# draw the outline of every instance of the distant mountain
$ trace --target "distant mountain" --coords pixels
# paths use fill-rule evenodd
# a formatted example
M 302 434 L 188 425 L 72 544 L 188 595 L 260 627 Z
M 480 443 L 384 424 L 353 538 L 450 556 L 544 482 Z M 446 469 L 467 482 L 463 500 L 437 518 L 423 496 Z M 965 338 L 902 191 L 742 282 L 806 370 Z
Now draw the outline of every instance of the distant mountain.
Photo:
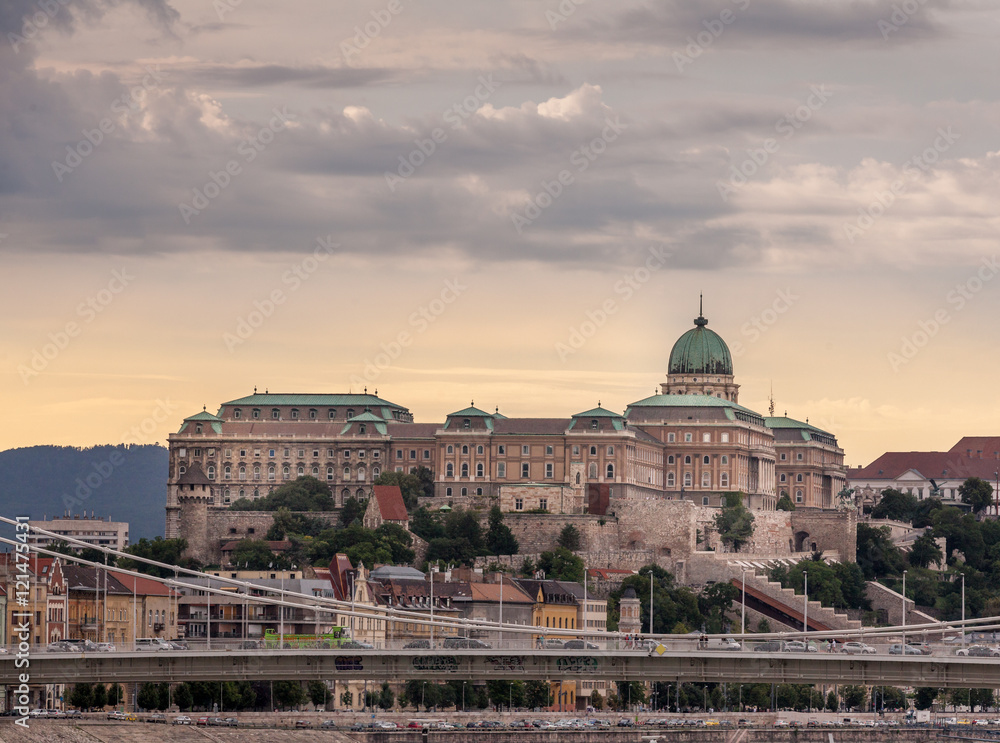
M 8 518 L 26 514 L 35 519 L 59 517 L 66 513 L 94 515 L 130 523 L 130 541 L 164 535 L 168 453 L 165 447 L 154 445 L 103 445 L 89 448 L 38 446 L 0 451 L 0 514 Z M 9 537 L 14 529 L 3 524 L 2 534 Z

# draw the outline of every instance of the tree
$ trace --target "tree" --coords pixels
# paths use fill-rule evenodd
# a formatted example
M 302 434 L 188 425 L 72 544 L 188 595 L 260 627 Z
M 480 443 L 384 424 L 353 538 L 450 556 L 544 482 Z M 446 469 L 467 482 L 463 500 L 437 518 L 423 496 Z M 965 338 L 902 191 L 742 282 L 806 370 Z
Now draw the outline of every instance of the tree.
M 156 684 L 147 682 L 140 686 L 137 697 L 137 702 L 139 707 L 146 710 L 153 710 L 158 708 L 160 695 Z
M 238 500 L 229 507 L 233 510 L 275 511 L 282 507 L 292 511 L 331 511 L 335 509 L 335 501 L 329 485 L 311 476 L 302 476 L 291 482 L 282 485 L 263 497 L 252 500 L 244 498 Z
M 689 588 L 675 585 L 673 575 L 658 565 L 653 564 L 641 567 L 637 574 L 625 578 L 618 588 L 609 595 L 608 604 L 608 628 L 611 632 L 617 629 L 620 615 L 620 600 L 623 593 L 631 586 L 640 602 L 640 615 L 641 625 L 645 631 L 649 627 L 650 577 L 652 573 L 654 611 L 653 632 L 657 634 L 671 633 L 679 623 L 690 627 L 700 628 L 705 620 L 700 608 L 698 597 Z
M 76 708 L 82 710 L 90 709 L 93 705 L 93 688 L 92 684 L 86 683 L 77 683 L 74 686 L 69 699 L 71 705 Z
M 266 541 L 260 540 L 243 539 L 238 542 L 231 554 L 230 560 L 233 565 L 252 570 L 266 570 L 270 568 L 281 570 L 289 568 L 291 564 L 290 560 L 285 556 L 274 553 Z
M 873 580 L 888 575 L 900 575 L 904 566 L 904 559 L 901 551 L 892 544 L 889 526 L 873 527 L 864 523 L 858 523 L 856 540 L 857 548 L 857 563 L 862 570 L 867 580 Z
M 307 686 L 307 695 L 314 706 L 318 708 L 327 706 L 332 696 L 330 689 L 324 682 L 317 680 L 311 680 Z
M 867 687 L 855 685 L 842 686 L 842 699 L 844 707 L 851 710 L 860 710 L 865 705 L 868 695 Z
M 604 706 L 604 700 L 602 696 L 599 691 L 595 690 L 591 694 L 590 701 L 590 705 L 597 711 L 603 710 Z
M 581 546 L 581 538 L 579 530 L 573 524 L 566 524 L 560 532 L 557 543 L 559 547 L 563 547 L 571 551 L 576 552 L 580 550 Z
M 782 493 L 775 505 L 776 510 L 787 511 L 793 511 L 797 508 L 790 498 L 787 492 L 782 492 Z
M 528 681 L 525 685 L 526 706 L 530 708 L 544 708 L 550 706 L 552 702 L 551 688 L 548 682 L 544 681 Z
M 187 542 L 183 539 L 164 539 L 159 536 L 152 540 L 143 537 L 137 542 L 127 547 L 122 551 L 157 562 L 198 570 L 201 566 L 199 562 L 189 559 L 181 559 L 181 555 L 187 548 Z M 117 566 L 126 569 L 137 571 L 157 577 L 173 577 L 175 571 L 120 557 L 117 562 Z
M 519 550 L 519 545 L 510 528 L 503 523 L 504 517 L 499 505 L 494 505 L 490 511 L 488 519 L 489 528 L 485 536 L 486 545 L 490 553 L 497 555 L 510 555 L 517 554 Z
M 977 514 L 981 513 L 992 504 L 993 498 L 993 488 L 989 483 L 977 477 L 970 477 L 964 481 L 959 488 L 959 492 L 962 502 L 970 505 L 973 512 Z
M 415 511 L 410 520 L 410 530 L 419 537 L 428 542 L 438 538 L 442 538 L 446 536 L 445 529 L 438 516 L 425 507 L 421 507 Z
M 740 590 L 729 582 L 716 582 L 704 588 L 698 598 L 699 609 L 706 619 L 706 630 L 711 633 L 720 633 L 724 631 L 725 616 L 731 607 L 734 600 L 739 596 Z
M 386 711 L 392 709 L 395 703 L 395 696 L 388 682 L 383 682 L 378 698 L 377 703 L 380 708 Z
M 911 494 L 902 492 L 896 489 L 888 488 L 882 491 L 880 501 L 872 510 L 871 515 L 872 519 L 888 519 L 906 522 L 911 521 L 918 507 L 918 499 Z
M 279 708 L 285 709 L 296 708 L 305 703 L 307 699 L 306 695 L 298 681 L 274 681 L 274 701 Z
M 421 497 L 434 497 L 434 484 L 435 480 L 433 471 L 427 467 L 420 465 L 413 474 L 420 480 L 422 490 Z
M 714 521 L 715 528 L 722 543 L 737 553 L 743 545 L 751 540 L 754 530 L 754 515 L 744 505 L 741 493 L 726 493 L 726 504 L 720 512 L 716 514 Z
M 189 684 L 185 683 L 180 683 L 176 689 L 173 696 L 174 703 L 183 711 L 190 711 L 193 705 L 193 695 Z
M 943 553 L 932 534 L 926 533 L 915 540 L 907 557 L 910 565 L 916 567 L 927 568 L 932 563 L 940 565 L 943 560 Z
M 825 709 L 830 712 L 837 712 L 839 708 L 839 701 L 835 691 L 831 689 L 826 698 Z
M 551 580 L 573 581 L 582 583 L 584 579 L 584 564 L 582 559 L 564 547 L 559 547 L 553 552 L 543 552 L 539 558 L 538 569 L 545 571 L 546 579 Z
M 411 512 L 417 507 L 418 499 L 423 493 L 423 484 L 420 478 L 415 474 L 409 474 L 401 472 L 388 471 L 380 474 L 373 484 L 378 485 L 399 486 L 406 510 Z
M 344 500 L 342 508 L 339 517 L 340 525 L 348 527 L 356 522 L 360 523 L 363 519 L 367 506 L 368 501 L 365 499 L 359 499 L 354 496 L 351 496 Z
M 645 685 L 640 681 L 617 681 L 617 694 L 622 703 L 628 707 L 645 704 L 646 702 L 646 694 Z
M 273 541 L 284 540 L 287 536 L 294 535 L 313 537 L 317 536 L 329 527 L 329 523 L 325 519 L 308 517 L 301 513 L 292 512 L 287 507 L 281 507 L 274 512 L 272 524 L 267 533 L 266 538 Z
M 938 695 L 940 690 L 938 688 L 926 687 L 916 687 L 914 695 L 914 706 L 919 710 L 926 710 L 930 709 Z
M 108 687 L 107 694 L 107 704 L 114 706 L 123 703 L 124 699 L 124 688 L 119 684 L 112 684 Z
M 108 704 L 107 687 L 102 683 L 96 683 L 93 688 L 92 701 L 91 706 L 99 710 L 103 709 Z
M 340 697 L 341 705 L 346 708 L 353 708 L 353 693 L 349 691 L 345 690 Z

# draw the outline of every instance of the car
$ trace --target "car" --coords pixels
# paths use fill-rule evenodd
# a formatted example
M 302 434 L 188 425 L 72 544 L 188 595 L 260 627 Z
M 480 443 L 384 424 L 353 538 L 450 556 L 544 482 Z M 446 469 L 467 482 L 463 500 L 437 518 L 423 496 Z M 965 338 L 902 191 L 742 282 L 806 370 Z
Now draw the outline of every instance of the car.
M 171 644 L 159 638 L 137 638 L 135 641 L 135 650 L 140 651 L 151 651 L 170 650 L 174 649 Z
M 811 640 L 808 644 L 804 641 L 795 640 L 787 642 L 784 650 L 787 652 L 818 652 L 817 646 Z
M 48 644 L 46 647 L 46 652 L 73 652 L 77 649 L 65 641 L 55 641 Z
M 190 650 L 187 644 L 181 641 L 165 641 L 167 646 L 169 650 Z
M 913 642 L 907 643 L 912 647 L 916 648 L 923 655 L 931 655 L 932 653 L 930 646 L 925 643 Z
M 777 719 L 774 723 L 774 727 L 789 727 L 789 722 L 786 720 L 781 719 Z
M 208 720 L 208 726 L 226 726 L 225 722 L 222 718 L 218 717 L 210 717 Z
M 425 639 L 418 640 L 412 641 L 404 645 L 404 649 L 429 649 L 431 646 L 429 640 Z
M 376 729 L 390 730 L 394 730 L 398 728 L 398 726 L 395 722 L 389 721 L 379 721 L 375 723 Z
M 374 649 L 374 646 L 367 642 L 350 639 L 341 643 L 340 648 L 345 649 Z
M 636 723 L 632 720 L 627 718 L 623 718 L 618 721 L 617 726 L 620 727 L 634 727 Z
M 984 645 L 971 645 L 964 648 L 955 649 L 955 656 L 981 657 L 1000 657 L 1000 650 Z
M 159 723 L 166 724 L 167 720 L 166 716 L 161 713 L 154 713 L 146 718 L 146 723 Z
M 771 640 L 759 643 L 753 645 L 753 651 L 758 652 L 785 652 L 787 643 L 781 640 Z
M 920 649 L 910 644 L 905 645 L 905 646 L 899 643 L 889 645 L 888 653 L 892 655 L 923 655 Z
M 480 649 L 491 648 L 491 645 L 475 638 L 453 637 L 447 637 L 443 643 L 443 647 L 447 649 Z
M 68 718 L 78 718 L 82 717 L 82 712 L 78 709 L 70 709 L 65 712 L 65 716 Z
M 207 726 L 209 723 L 209 718 L 206 716 L 201 716 L 196 721 L 196 726 Z
M 229 717 L 224 719 L 225 726 L 232 727 L 238 727 L 239 723 L 237 718 Z
M 337 729 L 338 727 L 336 721 L 332 720 L 326 720 L 320 723 L 320 729 Z
M 261 641 L 255 640 L 244 640 L 239 644 L 239 649 L 244 650 L 252 650 L 261 649 L 262 645 Z
M 599 646 L 595 643 L 589 642 L 579 639 L 573 639 L 565 642 L 562 647 L 565 649 L 599 649 Z
M 107 642 L 101 642 L 97 644 L 97 650 L 100 652 L 115 652 L 118 650 L 114 644 Z
M 192 725 L 192 720 L 189 716 L 183 715 L 179 715 L 173 719 L 172 724 L 177 725 Z
M 875 648 L 862 642 L 856 641 L 850 641 L 843 644 L 840 652 L 847 654 L 876 654 L 876 649 Z
M 89 639 L 65 639 L 61 641 L 70 651 L 81 652 L 92 652 L 98 650 L 98 645 Z
M 297 729 L 308 729 L 313 727 L 312 722 L 305 720 L 296 720 L 293 726 Z

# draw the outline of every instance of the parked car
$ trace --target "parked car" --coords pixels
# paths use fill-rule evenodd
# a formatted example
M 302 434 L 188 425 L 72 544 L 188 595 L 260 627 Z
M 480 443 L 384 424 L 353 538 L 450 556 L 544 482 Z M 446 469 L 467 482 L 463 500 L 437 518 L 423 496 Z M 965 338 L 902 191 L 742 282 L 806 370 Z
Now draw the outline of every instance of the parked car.
M 443 647 L 449 649 L 480 649 L 491 648 L 491 645 L 475 638 L 449 637 L 444 639 Z
M 137 638 L 135 641 L 135 649 L 138 651 L 152 651 L 169 650 L 173 649 L 172 645 L 160 638 Z
M 334 720 L 324 720 L 320 725 L 320 729 L 337 729 L 338 726 Z
M 764 642 L 755 644 L 752 649 L 756 652 L 786 652 L 786 642 L 781 640 L 770 640 Z
M 374 646 L 369 643 L 351 639 L 352 640 L 347 640 L 341 643 L 340 647 L 343 649 L 374 649 Z
M 70 651 L 81 652 L 92 652 L 98 650 L 98 645 L 89 639 L 65 639 L 61 641 Z
M 74 652 L 76 648 L 64 641 L 55 641 L 48 644 L 46 647 L 46 652 Z
M 207 726 L 209 723 L 209 718 L 206 716 L 201 716 L 196 721 L 196 726 Z
M 427 649 L 431 648 L 429 640 L 423 639 L 412 641 L 404 645 L 404 649 Z
M 923 655 L 920 649 L 912 645 L 908 644 L 904 646 L 898 642 L 889 646 L 888 654 L 895 655 Z
M 167 720 L 166 716 L 161 713 L 154 713 L 147 717 L 146 720 L 147 723 L 159 723 L 166 724 Z
M 841 653 L 852 654 L 876 654 L 876 649 L 875 648 L 862 642 L 854 641 L 844 643 L 841 649 Z
M 811 641 L 807 643 L 805 641 L 793 640 L 786 643 L 784 650 L 787 652 L 818 652 L 817 646 Z
M 118 650 L 114 644 L 107 642 L 101 642 L 97 644 L 97 650 L 100 652 L 115 652 Z
M 313 727 L 312 722 L 305 720 L 297 720 L 294 724 L 295 729 L 301 729 L 305 728 L 308 729 Z
M 597 644 L 579 639 L 573 639 L 565 642 L 562 646 L 565 649 L 600 649 Z
M 1000 657 L 1000 649 L 994 648 L 984 645 L 971 645 L 964 648 L 960 648 L 955 651 L 955 655 L 959 656 L 978 657 Z
M 188 716 L 184 715 L 180 715 L 175 717 L 172 724 L 177 725 L 192 725 L 192 719 Z

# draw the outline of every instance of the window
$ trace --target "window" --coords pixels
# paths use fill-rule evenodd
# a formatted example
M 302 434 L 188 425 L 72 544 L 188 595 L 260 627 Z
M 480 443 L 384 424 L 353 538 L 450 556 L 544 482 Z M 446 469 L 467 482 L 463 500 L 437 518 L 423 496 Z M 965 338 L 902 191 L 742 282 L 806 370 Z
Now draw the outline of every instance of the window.
M 703 496 L 702 501 L 702 505 L 706 506 L 710 505 L 710 500 L 709 496 Z
M 359 434 L 363 435 L 366 434 L 366 424 L 361 424 L 359 427 Z
M 710 463 L 710 458 L 708 455 L 704 455 L 706 456 L 703 456 L 703 464 L 705 465 L 709 465 Z
M 241 409 L 237 408 L 233 411 L 234 420 L 235 419 L 240 419 L 242 415 L 242 413 Z
M 685 472 L 684 474 L 683 481 L 684 487 L 691 487 L 692 481 L 692 477 L 690 472 Z
M 334 479 L 334 469 L 332 466 L 327 468 L 327 480 L 329 481 L 333 481 Z
M 430 459 L 430 451 L 429 449 L 425 449 L 424 451 L 423 449 L 423 458 L 426 460 Z
M 288 457 L 290 456 L 290 449 L 286 447 L 283 452 L 283 456 L 287 458 Z
M 675 456 L 673 455 L 668 455 L 668 458 L 667 463 L 673 465 L 671 464 L 675 464 Z
M 317 419 L 318 413 L 319 412 L 315 409 L 310 409 L 308 412 L 309 419 L 313 420 Z
M 261 470 L 259 465 L 255 465 L 253 468 L 253 479 L 256 480 L 260 480 Z
M 247 450 L 245 449 L 240 449 L 240 455 L 239 453 L 240 458 L 242 458 L 246 457 Z
M 246 470 L 245 466 L 240 466 L 239 469 L 239 479 L 241 480 L 245 480 L 246 478 Z
M 466 461 L 461 464 L 461 478 L 469 478 L 469 465 Z
M 545 454 L 548 456 L 552 456 L 554 453 L 554 447 L 551 445 L 546 445 L 546 449 Z
M 523 510 L 523 499 L 519 497 L 515 499 L 514 505 L 516 511 L 520 511 Z
M 357 455 L 359 459 L 364 458 L 365 456 L 365 450 L 362 449 L 357 451 Z
M 377 479 L 380 476 L 381 472 L 380 468 L 378 466 L 374 467 L 373 466 L 372 474 L 373 478 Z
M 275 480 L 275 469 L 273 465 L 270 465 L 267 470 L 268 480 L 271 481 Z
M 572 455 L 575 457 L 580 455 L 580 449 L 579 445 L 573 445 L 572 450 Z
M 480 478 L 484 477 L 484 464 L 480 462 L 476 466 L 476 477 Z
M 298 419 L 299 417 L 299 410 L 296 408 L 292 408 L 290 412 L 291 412 L 291 418 L 294 419 Z
M 336 418 L 336 410 L 335 408 L 331 408 L 329 409 L 328 410 L 328 418 L 332 420 Z
M 590 456 L 597 456 L 597 447 L 595 446 L 591 446 L 589 450 Z
M 803 459 L 803 453 L 799 452 L 796 455 L 796 456 L 797 461 L 802 461 Z
M 728 465 L 729 463 L 729 459 L 728 455 L 722 455 L 720 460 L 722 465 Z
M 476 452 L 479 456 L 484 454 L 484 449 L 483 445 L 478 445 L 477 448 Z
M 614 446 L 607 446 L 606 453 L 607 456 L 614 456 Z
M 597 462 L 590 462 L 588 470 L 588 477 L 592 479 L 596 479 L 598 477 Z
M 452 496 L 452 492 L 453 492 L 451 487 L 447 487 L 445 493 L 448 497 Z
M 215 473 L 216 471 L 214 466 L 210 465 L 207 468 L 207 475 L 208 479 L 213 480 L 215 479 Z
M 346 415 L 347 419 L 352 419 L 354 416 L 354 410 L 352 409 L 348 409 Z
M 260 409 L 254 408 L 252 411 L 252 418 L 256 420 L 260 418 L 260 413 L 261 413 Z
M 483 489 L 482 487 L 478 487 L 476 490 L 476 495 L 480 495 L 479 496 L 483 495 Z
M 666 483 L 667 487 L 675 487 L 675 472 L 668 472 L 667 474 Z
M 498 455 L 505 455 L 506 453 L 506 449 L 505 445 L 498 445 L 498 447 L 497 451 Z
M 397 459 L 402 459 L 403 457 L 403 450 L 399 449 L 396 450 L 396 455 L 395 455 Z
M 301 465 L 298 465 L 296 470 L 297 472 L 297 477 L 302 477 L 304 474 L 304 466 L 300 464 Z
M 540 498 L 539 501 L 539 508 L 543 510 L 547 510 L 547 499 L 545 498 Z
M 282 479 L 286 480 L 290 479 L 290 469 L 288 465 L 284 465 L 282 468 Z
M 554 467 L 553 463 L 545 463 L 545 478 L 549 479 L 553 478 L 554 474 Z
M 803 482 L 803 475 L 800 473 L 796 475 L 796 482 Z
M 702 442 L 710 443 L 711 441 L 711 433 L 705 431 L 702 435 Z
M 530 455 L 530 449 L 529 445 L 522 445 L 522 455 L 526 456 Z
M 506 462 L 499 462 L 497 465 L 497 478 L 506 478 Z
M 779 477 L 779 481 L 783 483 L 787 481 L 787 477 L 785 473 L 781 473 Z
M 729 486 L 729 477 L 728 473 L 724 472 L 720 474 L 720 487 L 725 488 Z
M 802 503 L 803 501 L 803 494 L 802 490 L 796 490 L 795 493 L 795 499 L 796 503 Z
M 703 471 L 701 479 L 701 486 L 705 488 L 711 487 L 711 472 L 707 471 Z
M 343 455 L 345 459 L 349 459 L 351 455 L 351 450 L 347 449 L 343 450 Z M 286 457 L 287 455 L 287 449 L 286 451 Z
M 365 481 L 366 477 L 366 470 L 363 466 L 358 468 L 356 480 L 360 482 Z
M 687 442 L 692 442 L 693 438 L 691 432 L 690 434 L 689 432 L 684 434 L 684 440 L 687 444 Z
M 345 481 L 350 479 L 350 468 L 348 467 L 344 467 L 343 472 L 343 478 Z
M 529 478 L 530 474 L 530 464 L 524 461 L 521 465 L 521 478 Z
M 454 450 L 453 445 L 448 444 L 446 448 L 446 453 L 450 455 L 454 453 Z
M 780 459 L 781 461 L 785 461 L 787 459 L 787 455 L 785 452 L 781 452 L 780 455 Z
M 726 443 L 730 442 L 729 441 L 729 434 L 728 432 L 724 432 L 720 434 L 720 438 L 721 442 Z
M 464 455 L 468 455 L 469 453 L 469 449 L 468 445 L 462 445 L 461 454 Z
M 608 463 L 606 469 L 606 476 L 609 480 L 614 478 L 614 463 Z
M 668 433 L 667 439 L 669 443 L 671 443 L 675 442 L 675 433 Z
M 299 450 L 298 448 L 298 457 L 301 458 L 305 456 L 305 452 L 304 449 L 300 448 Z
M 692 464 L 692 459 L 690 455 L 686 455 L 684 459 L 684 465 L 688 465 Z
M 454 464 L 450 462 L 446 464 L 446 471 L 445 473 L 446 477 L 454 477 Z

